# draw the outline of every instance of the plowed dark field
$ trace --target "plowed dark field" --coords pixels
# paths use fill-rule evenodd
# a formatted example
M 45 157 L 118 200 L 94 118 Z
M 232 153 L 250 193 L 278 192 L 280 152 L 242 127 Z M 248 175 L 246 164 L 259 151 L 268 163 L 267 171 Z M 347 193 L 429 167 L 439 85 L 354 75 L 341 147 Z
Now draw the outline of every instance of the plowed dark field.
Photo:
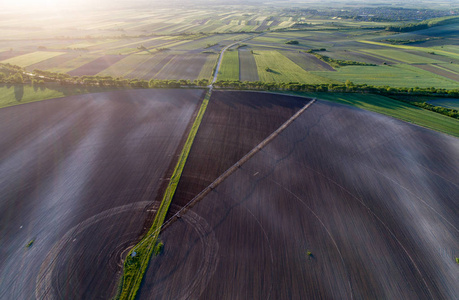
M 180 180 L 173 202 L 176 206 L 184 206 L 225 171 L 278 128 L 309 101 L 309 99 L 280 95 L 265 93 L 258 93 L 214 91 L 205 114 Z
M 113 296 L 119 274 L 122 254 L 139 236 L 161 185 L 173 163 L 174 155 L 197 108 L 203 92 L 199 90 L 131 90 L 63 98 L 0 109 L 0 124 L 2 131 L 0 142 L 0 299 L 107 299 Z
M 431 299 L 455 299 L 459 293 L 459 269 L 455 259 L 459 254 L 459 202 L 459 140 L 454 138 L 374 113 L 327 102 L 316 102 L 277 137 L 163 232 L 160 237 L 165 245 L 164 252 L 151 261 L 139 299 Z M 222 126 L 219 133 L 211 134 L 228 140 L 229 145 L 236 140 L 232 130 Z M 203 164 L 218 165 L 209 158 Z

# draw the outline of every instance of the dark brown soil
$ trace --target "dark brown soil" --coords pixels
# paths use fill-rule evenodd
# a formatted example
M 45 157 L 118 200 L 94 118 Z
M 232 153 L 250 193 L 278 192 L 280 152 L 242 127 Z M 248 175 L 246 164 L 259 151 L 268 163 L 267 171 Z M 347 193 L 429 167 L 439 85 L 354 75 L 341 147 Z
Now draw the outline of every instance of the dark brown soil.
M 220 175 L 267 137 L 307 103 L 309 99 L 265 93 L 226 91 L 214 91 L 211 98 L 180 180 L 173 202 L 176 206 L 184 206 Z
M 152 260 L 139 299 L 146 299 L 265 299 L 454 299 L 459 293 L 459 270 L 454 258 L 459 256 L 459 204 L 456 196 L 459 192 L 459 140 L 454 138 L 374 113 L 327 102 L 316 102 L 273 141 L 162 233 L 161 238 L 165 244 L 164 253 Z M 233 141 L 235 137 L 221 127 L 221 134 L 212 134 Z M 202 163 L 216 166 L 221 162 L 202 159 Z M 242 102 L 252 95 L 240 93 L 238 99 Z
M 138 238 L 147 215 L 153 213 L 150 209 L 181 140 L 203 93 L 203 90 L 131 90 L 54 99 L 30 104 L 0 109 L 0 123 L 4 133 L 0 137 L 0 279 L 0 299 L 51 299 L 55 298 L 72 299 L 86 299 L 109 298 L 113 295 L 119 273 L 122 253 Z M 33 240 L 33 245 L 26 247 Z

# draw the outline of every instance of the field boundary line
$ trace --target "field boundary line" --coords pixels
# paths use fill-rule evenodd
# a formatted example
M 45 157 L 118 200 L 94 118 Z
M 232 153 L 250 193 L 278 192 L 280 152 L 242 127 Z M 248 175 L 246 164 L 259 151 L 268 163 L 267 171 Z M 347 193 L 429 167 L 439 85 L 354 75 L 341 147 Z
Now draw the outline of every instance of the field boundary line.
M 291 117 L 283 124 L 249 152 L 224 172 L 215 180 L 207 187 L 197 195 L 178 211 L 167 221 L 163 225 L 162 229 L 166 228 L 178 219 L 197 203 L 201 200 L 227 178 L 231 175 L 245 163 L 277 137 L 281 133 L 292 123 L 306 110 L 317 100 L 314 98 Z
M 165 191 L 163 197 L 152 224 L 148 232 L 142 240 L 130 250 L 124 262 L 121 291 L 118 299 L 128 299 L 132 300 L 136 299 L 137 294 L 153 253 L 157 246 L 157 240 L 165 219 L 177 187 L 193 143 L 198 130 L 209 102 L 211 90 L 209 90 L 204 97 L 203 101 L 191 128 L 185 143 L 180 154 L 178 161 Z

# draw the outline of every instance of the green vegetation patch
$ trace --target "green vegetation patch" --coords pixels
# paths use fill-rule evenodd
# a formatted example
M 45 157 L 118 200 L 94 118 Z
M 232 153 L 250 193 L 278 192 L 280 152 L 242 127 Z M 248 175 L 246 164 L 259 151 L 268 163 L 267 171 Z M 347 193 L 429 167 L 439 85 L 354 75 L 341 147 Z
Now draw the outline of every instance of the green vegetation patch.
M 17 105 L 39 101 L 49 99 L 64 97 L 72 95 L 84 94 L 89 93 L 107 91 L 107 88 L 87 87 L 65 86 L 56 85 L 55 87 L 37 85 L 33 86 L 28 84 L 7 85 L 3 84 L 0 87 L 0 108 Z
M 213 69 L 215 65 L 218 58 L 218 54 L 208 54 L 207 58 L 198 76 L 198 79 L 210 79 L 212 76 Z
M 207 93 L 203 101 L 178 160 L 178 162 L 171 177 L 168 185 L 165 191 L 163 198 L 152 225 L 145 237 L 129 252 L 124 263 L 121 293 L 119 298 L 122 300 L 126 299 L 135 300 L 136 296 L 152 255 L 152 253 L 159 254 L 162 248 L 162 243 L 157 243 L 159 234 L 176 189 L 178 185 L 184 167 L 192 145 L 200 125 L 209 101 L 210 93 Z M 160 248 L 158 251 L 158 245 L 161 245 Z
M 218 78 L 218 80 L 239 80 L 239 55 L 237 50 L 233 51 L 228 50 L 226 51 L 225 51 L 219 71 Z
M 335 93 L 307 93 L 289 92 L 289 94 L 302 95 L 349 105 L 390 116 L 398 119 L 412 123 L 435 130 L 459 137 L 459 120 L 417 107 L 404 102 L 398 101 L 381 95 L 365 94 Z
M 311 84 L 326 83 L 334 83 L 338 81 L 332 79 L 328 79 L 320 75 L 316 75 L 306 71 L 286 57 L 277 51 L 255 51 L 254 55 L 257 66 L 259 78 L 261 81 L 270 82 L 298 82 Z
M 395 65 L 393 66 L 347 66 L 341 67 L 335 72 L 311 72 L 311 73 L 339 81 L 344 82 L 348 80 L 358 84 L 367 84 L 377 86 L 410 87 L 431 87 L 451 89 L 457 88 L 458 84 L 454 81 L 409 65 Z
M 57 56 L 65 54 L 65 52 L 53 52 L 41 51 L 38 51 L 34 52 L 18 56 L 8 59 L 2 61 L 2 63 L 8 63 L 13 65 L 17 65 L 21 67 L 26 67 Z

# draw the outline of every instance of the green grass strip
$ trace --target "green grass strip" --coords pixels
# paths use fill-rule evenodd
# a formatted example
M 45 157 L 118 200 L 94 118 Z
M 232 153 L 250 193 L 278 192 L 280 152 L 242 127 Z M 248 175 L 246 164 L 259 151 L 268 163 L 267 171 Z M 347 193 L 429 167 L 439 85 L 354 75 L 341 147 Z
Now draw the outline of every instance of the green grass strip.
M 414 106 L 404 102 L 395 100 L 381 95 L 350 93 L 312 93 L 290 92 L 286 92 L 287 94 L 300 95 L 348 105 L 375 112 L 386 115 L 411 123 L 418 125 L 454 136 L 459 138 L 459 120 L 431 111 Z
M 138 292 L 143 278 L 156 245 L 161 228 L 163 224 L 168 210 L 177 187 L 185 164 L 208 104 L 210 96 L 210 92 L 208 92 L 205 97 L 191 129 L 169 183 L 167 187 L 161 203 L 151 227 L 146 235 L 128 254 L 124 263 L 124 270 L 122 280 L 122 289 L 118 299 L 125 300 L 134 300 Z

